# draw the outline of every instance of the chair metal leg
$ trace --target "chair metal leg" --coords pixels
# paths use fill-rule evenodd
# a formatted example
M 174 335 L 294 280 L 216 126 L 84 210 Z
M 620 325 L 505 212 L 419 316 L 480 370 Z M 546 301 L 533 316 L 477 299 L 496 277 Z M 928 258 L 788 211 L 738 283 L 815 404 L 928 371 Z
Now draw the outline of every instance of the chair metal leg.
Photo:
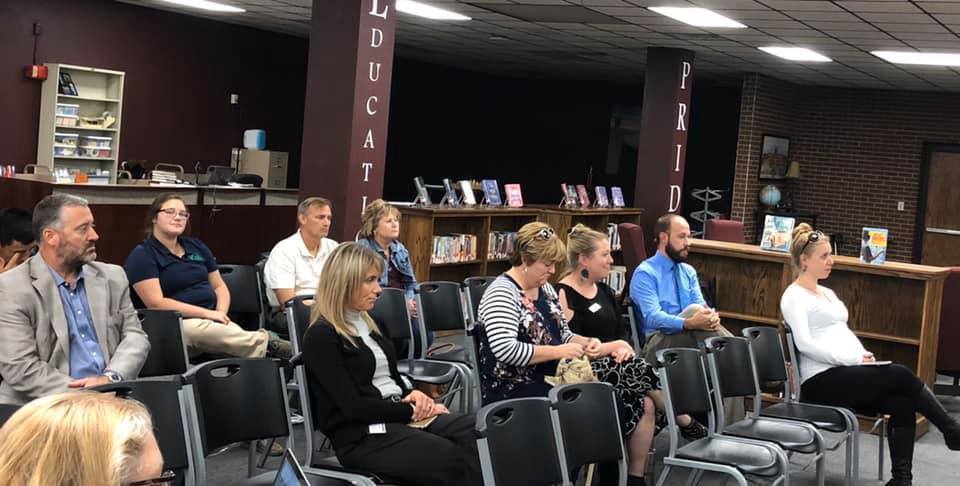
M 256 454 L 256 445 L 257 441 L 250 441 L 249 445 L 248 460 L 248 478 L 255 476 Z
M 883 415 L 878 421 L 880 428 L 879 432 L 878 455 L 878 480 L 883 481 L 884 455 L 884 445 L 887 428 L 886 418 Z
M 663 486 L 670 472 L 671 466 L 665 464 L 659 475 L 656 486 Z
M 704 471 L 699 469 L 691 471 L 689 475 L 685 484 L 687 486 L 691 486 L 699 484 Z

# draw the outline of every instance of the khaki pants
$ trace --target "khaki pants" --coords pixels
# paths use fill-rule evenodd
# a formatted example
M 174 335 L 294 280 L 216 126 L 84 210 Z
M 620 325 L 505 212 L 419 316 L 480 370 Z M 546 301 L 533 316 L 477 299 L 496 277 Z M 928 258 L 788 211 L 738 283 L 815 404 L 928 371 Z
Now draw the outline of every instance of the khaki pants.
M 718 336 L 729 337 L 734 335 L 721 325 L 718 331 L 691 331 L 687 330 L 674 334 L 665 334 L 659 331 L 655 331 L 648 336 L 643 351 L 644 357 L 648 362 L 653 364 L 657 363 L 656 358 L 656 352 L 662 349 L 673 348 L 699 348 L 707 338 Z M 745 418 L 745 408 L 743 399 L 737 398 L 728 398 L 723 400 L 725 412 L 724 416 L 726 424 L 730 424 Z M 703 307 L 698 304 L 691 304 L 678 316 L 685 319 L 700 311 Z
M 203 353 L 249 358 L 260 358 L 266 355 L 269 336 L 266 330 L 246 331 L 234 323 L 225 324 L 205 319 L 190 318 L 182 320 L 188 353 L 192 357 Z

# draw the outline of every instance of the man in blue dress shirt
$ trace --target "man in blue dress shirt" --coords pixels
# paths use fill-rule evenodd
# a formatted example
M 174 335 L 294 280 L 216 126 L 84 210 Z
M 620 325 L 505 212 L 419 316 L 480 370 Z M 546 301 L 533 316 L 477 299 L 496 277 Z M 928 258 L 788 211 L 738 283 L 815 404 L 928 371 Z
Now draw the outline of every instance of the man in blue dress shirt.
M 39 245 L 39 253 L 22 265 L 0 275 L 0 377 L 0 403 L 22 404 L 35 398 L 74 389 L 86 388 L 127 379 L 135 379 L 147 356 L 150 346 L 129 297 L 129 286 L 123 269 L 119 266 L 95 262 L 97 235 L 92 214 L 85 199 L 63 194 L 55 194 L 46 197 L 36 205 L 33 215 L 33 230 Z

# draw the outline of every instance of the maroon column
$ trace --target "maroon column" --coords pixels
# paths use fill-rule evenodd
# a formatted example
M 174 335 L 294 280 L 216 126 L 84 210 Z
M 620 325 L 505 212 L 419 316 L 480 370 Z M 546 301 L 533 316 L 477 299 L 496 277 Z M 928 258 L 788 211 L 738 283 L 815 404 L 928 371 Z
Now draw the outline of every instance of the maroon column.
M 669 212 L 679 213 L 681 209 L 682 194 L 692 83 L 693 51 L 665 48 L 648 48 L 641 121 L 641 128 L 634 199 L 634 206 L 645 210 L 641 219 L 646 236 L 652 237 L 653 224 L 658 217 Z
M 393 0 L 314 0 L 309 52 L 299 197 L 322 196 L 332 201 L 334 218 L 330 237 L 340 241 L 352 240 L 359 227 L 360 215 L 367 202 L 381 196 L 382 191 L 389 108 L 396 14 Z

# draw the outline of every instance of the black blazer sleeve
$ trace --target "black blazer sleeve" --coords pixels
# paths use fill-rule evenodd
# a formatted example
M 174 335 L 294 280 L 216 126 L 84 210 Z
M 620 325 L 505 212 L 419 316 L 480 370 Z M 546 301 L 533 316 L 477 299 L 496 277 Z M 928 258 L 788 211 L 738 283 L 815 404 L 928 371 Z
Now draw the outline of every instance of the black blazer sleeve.
M 405 403 L 397 403 L 377 397 L 362 395 L 345 358 L 345 352 L 370 352 L 365 346 L 357 348 L 341 338 L 329 324 L 321 320 L 310 327 L 305 335 L 303 357 L 306 372 L 320 387 L 327 400 L 341 413 L 348 422 L 373 423 L 399 422 L 404 423 L 411 421 L 413 411 L 412 405 Z M 391 375 L 398 376 L 395 363 L 390 362 Z

